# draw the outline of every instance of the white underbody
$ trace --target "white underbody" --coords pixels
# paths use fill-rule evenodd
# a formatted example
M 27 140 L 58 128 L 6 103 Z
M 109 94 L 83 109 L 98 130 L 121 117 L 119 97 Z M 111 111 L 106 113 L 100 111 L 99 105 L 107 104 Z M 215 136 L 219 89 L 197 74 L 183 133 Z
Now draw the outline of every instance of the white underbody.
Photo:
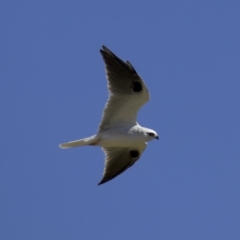
M 97 146 L 106 147 L 125 147 L 129 148 L 133 147 L 135 148 L 139 147 L 142 148 L 146 146 L 146 142 L 150 140 L 146 134 L 144 134 L 144 128 L 138 125 L 136 125 L 130 128 L 121 128 L 106 130 L 98 133 L 96 136 L 97 143 L 96 144 Z
M 100 146 L 104 148 L 115 147 L 128 148 L 132 148 L 140 150 L 145 148 L 147 144 L 146 142 L 150 141 L 151 140 L 155 138 L 148 136 L 147 132 L 153 130 L 142 127 L 138 124 L 137 123 L 131 126 L 115 128 L 111 129 L 107 129 L 102 131 L 99 131 L 96 135 L 86 138 L 66 143 L 60 145 L 61 148 L 65 148 L 83 146 L 89 145 L 96 146 Z

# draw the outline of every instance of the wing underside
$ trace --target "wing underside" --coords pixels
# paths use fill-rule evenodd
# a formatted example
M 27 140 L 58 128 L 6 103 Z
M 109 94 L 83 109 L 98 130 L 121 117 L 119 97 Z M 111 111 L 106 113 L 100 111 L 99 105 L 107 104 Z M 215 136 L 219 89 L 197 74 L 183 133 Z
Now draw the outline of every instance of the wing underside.
M 109 98 L 105 107 L 103 114 L 102 120 L 99 127 L 99 131 L 105 130 L 109 128 L 118 127 L 135 124 L 136 122 L 137 114 L 139 110 L 149 99 L 149 94 L 146 86 L 144 82 L 133 67 L 129 61 L 124 62 L 115 55 L 108 49 L 104 45 L 100 52 L 105 63 L 109 94 Z
M 140 148 L 118 148 L 114 147 L 110 148 L 102 148 L 105 154 L 105 164 L 103 177 L 101 181 L 100 181 L 98 185 L 99 185 L 111 180 L 116 177 L 122 173 L 130 167 L 140 158 L 142 153 L 145 149 L 147 144 L 143 143 L 145 144 Z

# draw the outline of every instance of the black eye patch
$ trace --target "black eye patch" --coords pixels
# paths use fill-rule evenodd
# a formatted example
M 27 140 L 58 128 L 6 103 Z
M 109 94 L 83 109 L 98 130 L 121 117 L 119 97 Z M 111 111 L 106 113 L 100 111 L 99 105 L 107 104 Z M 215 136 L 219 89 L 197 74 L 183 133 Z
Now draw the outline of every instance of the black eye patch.
M 154 137 L 155 137 L 155 134 L 153 133 L 148 133 L 149 136 Z

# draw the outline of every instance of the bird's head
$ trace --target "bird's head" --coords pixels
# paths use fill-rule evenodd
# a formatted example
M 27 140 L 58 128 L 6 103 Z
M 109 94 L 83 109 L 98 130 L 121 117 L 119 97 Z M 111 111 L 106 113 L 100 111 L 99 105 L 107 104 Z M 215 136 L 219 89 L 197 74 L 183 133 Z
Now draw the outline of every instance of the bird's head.
M 151 130 L 148 130 L 146 133 L 146 135 L 148 139 L 148 141 L 155 139 L 159 140 L 157 139 L 159 139 L 158 135 L 155 131 Z

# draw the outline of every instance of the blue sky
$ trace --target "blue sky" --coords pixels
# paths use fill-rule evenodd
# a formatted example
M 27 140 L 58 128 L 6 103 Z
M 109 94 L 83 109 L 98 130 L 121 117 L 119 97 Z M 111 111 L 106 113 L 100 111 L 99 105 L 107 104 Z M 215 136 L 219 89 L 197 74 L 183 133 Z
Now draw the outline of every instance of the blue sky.
M 53 1 L 2 1 L 0 5 L 1 34 L 0 39 L 0 107 L 1 111 L 0 126 L 1 130 L 0 173 L 0 239 L 46 240 L 50 239 L 119 240 L 125 239 L 202 240 L 240 239 L 239 225 L 240 221 L 240 124 L 240 1 L 206 1 L 202 0 L 154 1 Z M 154 129 L 160 134 L 160 140 L 150 142 L 141 159 L 130 169 L 115 179 L 100 186 L 96 186 L 102 177 L 104 156 L 100 148 L 87 147 L 64 150 L 57 147 L 60 143 L 89 136 L 96 133 L 107 97 L 107 92 L 103 61 L 98 50 L 104 44 L 121 58 L 130 61 L 146 83 L 151 94 L 151 100 L 139 113 L 138 120 L 141 125 Z

